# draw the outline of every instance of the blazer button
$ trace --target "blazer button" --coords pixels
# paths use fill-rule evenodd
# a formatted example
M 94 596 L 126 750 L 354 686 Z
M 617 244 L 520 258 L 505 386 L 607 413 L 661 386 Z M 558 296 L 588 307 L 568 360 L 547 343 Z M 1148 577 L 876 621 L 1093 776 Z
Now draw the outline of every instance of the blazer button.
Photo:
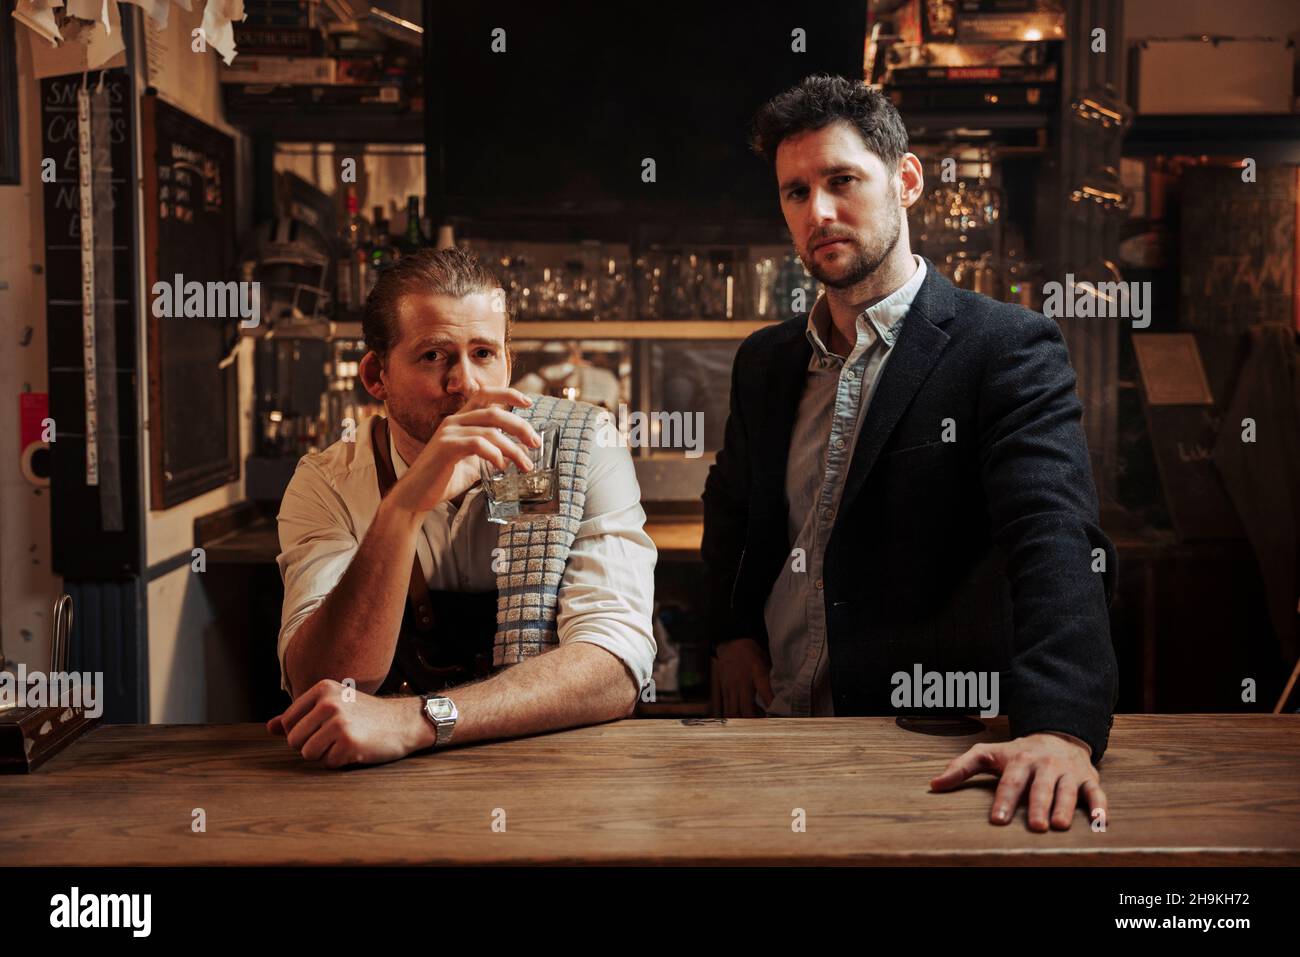
M 815 583 L 815 588 L 818 590 L 822 590 L 824 586 L 823 580 L 819 578 Z

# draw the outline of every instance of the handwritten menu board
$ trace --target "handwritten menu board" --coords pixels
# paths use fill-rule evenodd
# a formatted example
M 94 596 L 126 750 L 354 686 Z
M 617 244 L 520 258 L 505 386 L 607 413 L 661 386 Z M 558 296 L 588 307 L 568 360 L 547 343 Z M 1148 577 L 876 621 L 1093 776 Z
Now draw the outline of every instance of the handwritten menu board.
M 240 316 L 234 307 L 240 300 L 223 292 L 235 276 L 234 139 L 153 96 L 144 96 L 141 107 L 145 218 L 145 264 L 149 296 L 149 364 L 151 508 L 165 509 L 239 477 L 237 364 L 226 361 L 237 341 Z M 204 291 L 202 309 L 187 309 L 196 282 Z M 155 291 L 160 281 L 166 287 L 161 304 Z
M 1300 323 L 1296 268 L 1300 247 L 1297 242 L 1296 215 L 1300 170 L 1291 164 L 1258 168 L 1255 182 L 1242 182 L 1242 169 L 1204 166 L 1184 170 L 1181 194 L 1179 327 L 1197 335 L 1210 389 L 1225 407 L 1234 393 L 1245 329 L 1258 322 Z
M 139 443 L 138 384 L 135 283 L 132 252 L 135 220 L 132 189 L 130 80 L 121 69 L 92 77 L 87 88 L 91 105 L 88 188 L 92 189 L 93 245 L 82 260 L 81 157 L 78 94 L 84 85 L 82 75 L 52 77 L 41 80 L 41 166 L 37 181 L 43 200 L 50 416 L 55 420 L 56 440 L 51 446 L 51 471 L 53 571 L 71 580 L 117 578 L 141 572 Z
M 1297 169 L 1293 166 L 1258 168 L 1255 182 L 1243 182 L 1240 168 L 1192 167 L 1183 173 L 1182 199 L 1180 327 L 1191 332 L 1237 334 L 1258 321 L 1292 322 L 1295 299 Z

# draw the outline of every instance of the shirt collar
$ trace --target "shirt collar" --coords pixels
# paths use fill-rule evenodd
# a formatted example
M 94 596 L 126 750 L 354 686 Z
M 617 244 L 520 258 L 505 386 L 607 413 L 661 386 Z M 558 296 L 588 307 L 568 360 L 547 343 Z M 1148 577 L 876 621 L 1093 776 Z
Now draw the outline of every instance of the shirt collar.
M 394 470 L 395 479 L 400 479 L 408 469 L 408 465 L 402 457 L 396 446 L 395 437 L 390 426 L 388 432 L 390 451 L 390 455 Z
M 913 254 L 916 270 L 906 282 L 887 296 L 859 313 L 856 322 L 859 335 L 865 334 L 870 345 L 877 336 L 885 343 L 886 348 L 892 348 L 902 328 L 902 322 L 925 278 L 926 268 L 924 261 L 920 256 Z M 826 296 L 821 295 L 810 312 L 806 328 L 806 335 L 814 350 L 814 361 L 821 362 L 828 360 L 831 354 L 825 345 L 819 331 L 819 326 L 824 325 L 829 329 L 830 316 Z

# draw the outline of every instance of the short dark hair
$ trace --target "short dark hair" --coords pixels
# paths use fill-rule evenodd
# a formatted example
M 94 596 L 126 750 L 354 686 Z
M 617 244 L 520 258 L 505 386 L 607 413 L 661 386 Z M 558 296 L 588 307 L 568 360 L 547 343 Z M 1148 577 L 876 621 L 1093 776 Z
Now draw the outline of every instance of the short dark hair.
M 886 95 L 861 83 L 837 76 L 818 74 L 806 77 L 794 87 L 779 94 L 764 105 L 754 117 L 750 142 L 752 150 L 774 166 L 777 149 L 782 141 L 801 132 L 821 129 L 837 121 L 847 121 L 857 130 L 867 147 L 890 169 L 895 169 L 908 148 L 908 138 L 905 126 L 895 106 Z
M 426 295 L 430 294 L 461 298 L 477 293 L 489 293 L 503 287 L 498 278 L 471 250 L 457 248 L 426 249 L 404 256 L 381 272 L 365 304 L 362 321 L 362 329 L 366 347 L 384 359 L 399 337 L 395 321 L 401 299 L 408 294 Z M 503 292 L 501 301 L 505 312 L 505 341 L 509 343 L 512 318 Z

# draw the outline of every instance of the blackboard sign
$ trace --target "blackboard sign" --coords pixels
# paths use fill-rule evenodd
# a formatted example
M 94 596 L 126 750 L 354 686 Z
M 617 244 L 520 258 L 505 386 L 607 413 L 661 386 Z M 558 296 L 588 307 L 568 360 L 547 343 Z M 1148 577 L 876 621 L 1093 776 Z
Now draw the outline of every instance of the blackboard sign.
M 1293 322 L 1295 305 L 1296 223 L 1297 182 L 1300 172 L 1293 166 L 1258 168 L 1255 181 L 1243 182 L 1241 168 L 1193 167 L 1184 172 L 1182 190 L 1180 327 L 1191 332 L 1237 336 L 1255 322 Z M 1210 385 L 1219 390 L 1224 384 L 1211 369 Z
M 15 36 L 16 24 L 10 17 L 0 16 L 0 185 L 20 184 L 19 121 Z
M 138 375 L 133 257 L 134 213 L 133 205 L 131 83 L 124 70 L 110 70 L 84 81 L 82 75 L 45 78 L 41 83 L 41 165 L 36 177 L 43 201 L 50 416 L 54 419 L 56 440 L 51 445 L 51 471 L 53 571 L 71 580 L 122 578 L 142 571 L 139 457 Z M 86 158 L 92 245 L 82 254 L 82 156 Z M 84 84 L 88 97 L 87 124 L 80 123 L 79 94 Z
M 1243 538 L 1243 528 L 1214 463 L 1214 450 L 1222 424 L 1221 411 L 1207 385 L 1196 340 L 1192 334 L 1150 334 L 1133 336 L 1148 428 L 1168 510 L 1180 542 Z
M 237 341 L 242 307 L 254 303 L 249 290 L 238 285 L 235 273 L 234 139 L 150 95 L 143 97 L 141 107 L 144 176 L 146 288 L 149 305 L 149 365 L 151 508 L 165 509 L 239 477 L 237 364 L 227 361 Z

